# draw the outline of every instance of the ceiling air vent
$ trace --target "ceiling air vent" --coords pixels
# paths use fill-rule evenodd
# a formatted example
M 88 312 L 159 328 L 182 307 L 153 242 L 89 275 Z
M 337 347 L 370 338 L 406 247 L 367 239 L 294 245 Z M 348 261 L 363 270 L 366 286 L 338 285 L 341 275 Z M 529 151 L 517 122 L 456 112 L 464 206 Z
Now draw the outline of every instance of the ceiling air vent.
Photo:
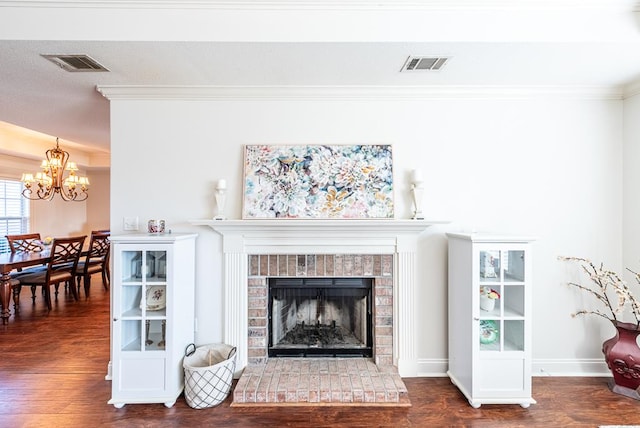
M 110 71 L 87 55 L 82 54 L 66 55 L 48 55 L 42 54 L 41 56 L 47 59 L 65 70 L 69 72 L 99 72 Z
M 421 70 L 430 71 L 436 71 L 441 69 L 447 62 L 451 58 L 447 57 L 417 57 L 411 56 L 407 58 L 401 70 L 402 71 L 417 71 Z

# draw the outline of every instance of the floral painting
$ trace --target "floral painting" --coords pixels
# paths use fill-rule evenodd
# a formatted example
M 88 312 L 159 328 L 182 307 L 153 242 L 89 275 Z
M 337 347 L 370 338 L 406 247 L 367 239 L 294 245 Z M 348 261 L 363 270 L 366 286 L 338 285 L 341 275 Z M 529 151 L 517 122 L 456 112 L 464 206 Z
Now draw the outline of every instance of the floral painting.
M 390 145 L 245 145 L 244 170 L 244 195 L 243 218 L 333 219 L 364 218 L 393 218 L 393 198 L 392 150 Z

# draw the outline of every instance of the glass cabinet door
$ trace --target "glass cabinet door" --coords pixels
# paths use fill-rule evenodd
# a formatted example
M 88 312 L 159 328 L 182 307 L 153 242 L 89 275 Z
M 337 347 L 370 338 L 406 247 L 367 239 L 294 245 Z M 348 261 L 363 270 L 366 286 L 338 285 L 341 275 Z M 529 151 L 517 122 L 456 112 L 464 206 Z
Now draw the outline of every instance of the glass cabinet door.
M 479 251 L 479 295 L 478 299 L 480 326 L 480 351 L 524 351 L 525 283 L 525 251 L 518 249 L 501 249 L 493 247 Z
M 123 284 L 139 281 L 142 279 L 142 251 L 123 251 L 120 260 L 120 264 L 121 280 Z
M 162 351 L 166 348 L 167 285 L 166 281 L 167 273 L 167 250 L 122 250 L 119 269 L 121 280 L 119 301 L 114 307 L 118 309 L 121 320 L 120 326 L 121 344 L 122 351 Z

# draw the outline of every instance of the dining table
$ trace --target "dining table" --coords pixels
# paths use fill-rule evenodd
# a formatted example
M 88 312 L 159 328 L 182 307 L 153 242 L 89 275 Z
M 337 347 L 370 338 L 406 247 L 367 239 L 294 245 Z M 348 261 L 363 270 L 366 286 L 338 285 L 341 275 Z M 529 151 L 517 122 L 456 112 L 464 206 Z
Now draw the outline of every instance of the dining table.
M 9 306 L 12 293 L 12 288 L 10 284 L 11 272 L 18 269 L 32 266 L 43 265 L 49 262 L 51 256 L 49 251 L 40 251 L 42 252 L 18 253 L 8 253 L 0 254 L 0 298 L 1 310 L 0 314 L 3 324 L 7 324 L 11 313 Z M 19 295 L 17 290 L 13 294 L 14 303 L 16 308 L 19 303 Z

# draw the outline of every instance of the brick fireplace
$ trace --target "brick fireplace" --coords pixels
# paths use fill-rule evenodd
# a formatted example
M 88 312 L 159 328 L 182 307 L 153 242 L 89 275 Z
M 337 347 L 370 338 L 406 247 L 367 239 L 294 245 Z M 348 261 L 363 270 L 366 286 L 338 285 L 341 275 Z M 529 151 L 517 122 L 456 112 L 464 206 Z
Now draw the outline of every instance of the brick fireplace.
M 223 275 L 225 319 L 224 341 L 236 345 L 238 350 L 237 369 L 242 370 L 249 364 L 265 363 L 267 357 L 267 278 L 275 276 L 295 277 L 356 276 L 372 277 L 374 284 L 375 317 L 373 358 L 376 364 L 383 366 L 395 366 L 401 376 L 417 376 L 416 327 L 414 320 L 417 308 L 415 297 L 417 282 L 415 277 L 416 251 L 419 234 L 434 223 L 425 221 L 401 220 L 195 220 L 192 224 L 209 226 L 223 236 Z
M 393 365 L 392 347 L 393 343 L 393 254 L 329 254 L 285 255 L 249 255 L 248 298 L 248 364 L 266 364 L 269 328 L 268 323 L 267 297 L 268 291 L 267 283 L 269 278 L 373 278 L 372 300 L 373 322 L 373 359 L 377 365 Z

